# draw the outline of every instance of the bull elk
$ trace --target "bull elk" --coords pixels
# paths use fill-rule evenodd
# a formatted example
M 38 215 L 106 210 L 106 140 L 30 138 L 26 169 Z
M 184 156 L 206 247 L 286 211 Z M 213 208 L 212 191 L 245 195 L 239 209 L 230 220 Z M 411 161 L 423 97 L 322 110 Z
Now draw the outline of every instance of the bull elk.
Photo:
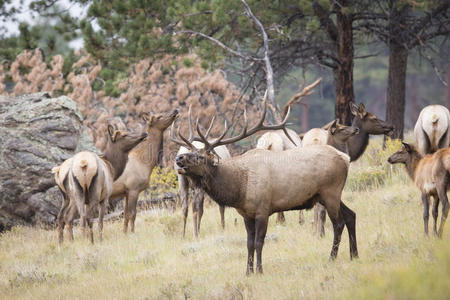
M 233 207 L 243 216 L 247 233 L 247 248 L 248 252 L 247 267 L 247 274 L 253 273 L 254 267 L 254 253 L 256 248 L 257 261 L 256 266 L 257 272 L 262 273 L 262 250 L 267 229 L 269 216 L 276 212 L 291 210 L 311 209 L 316 202 L 320 201 L 326 208 L 334 227 L 334 239 L 329 259 L 336 259 L 343 229 L 347 226 L 350 244 L 350 256 L 355 259 L 358 255 L 355 228 L 356 214 L 341 202 L 341 195 L 347 176 L 349 165 L 349 159 L 347 155 L 327 145 L 304 148 L 297 147 L 286 151 L 278 152 L 256 149 L 250 151 L 242 155 L 233 157 L 227 160 L 219 161 L 213 156 L 213 149 L 218 146 L 234 143 L 251 135 L 260 130 L 269 130 L 284 129 L 289 112 L 281 123 L 276 125 L 263 125 L 265 117 L 266 105 L 263 114 L 257 125 L 249 129 L 245 114 L 244 128 L 237 136 L 225 138 L 228 130 L 227 125 L 221 136 L 212 142 L 208 141 L 197 125 L 197 135 L 194 139 L 204 143 L 205 149 L 198 150 L 184 137 L 179 133 L 179 137 L 192 152 L 176 156 L 176 163 L 179 168 L 178 172 L 191 178 L 194 185 L 201 187 L 212 199 L 220 205 Z
M 429 105 L 422 109 L 416 122 L 414 129 L 414 134 L 418 147 L 418 151 L 423 155 L 429 154 L 434 152 L 441 148 L 444 148 L 450 146 L 450 113 L 448 109 L 441 105 Z
M 438 237 L 442 237 L 443 230 L 449 211 L 449 204 L 447 195 L 447 191 L 450 190 L 450 147 L 444 148 L 439 150 L 433 154 L 429 154 L 424 156 L 412 145 L 405 143 L 401 143 L 403 144 L 401 149 L 388 158 L 388 162 L 392 164 L 401 163 L 405 165 L 408 174 L 418 188 L 421 192 L 421 197 L 424 208 L 423 214 L 424 224 L 424 231 L 427 236 L 428 234 L 429 204 L 432 196 L 434 199 L 432 213 L 434 221 L 434 232 Z M 442 202 L 442 210 L 441 221 L 438 232 L 437 227 L 438 210 L 439 202 Z
M 122 174 L 113 184 L 113 190 L 111 195 L 111 199 L 125 197 L 124 206 L 124 217 L 123 232 L 127 233 L 129 223 L 131 232 L 134 232 L 136 215 L 136 209 L 139 193 L 149 186 L 149 178 L 158 161 L 158 157 L 162 153 L 163 137 L 164 132 L 172 123 L 178 115 L 178 108 L 171 113 L 165 114 L 144 114 L 143 117 L 147 124 L 147 129 L 148 137 L 128 154 L 128 161 Z
M 105 206 L 111 194 L 112 190 L 113 180 L 117 179 L 123 171 L 127 162 L 128 152 L 143 140 L 148 135 L 145 133 L 136 133 L 120 130 L 116 130 L 112 125 L 108 125 L 107 141 L 103 156 L 101 157 L 92 152 L 85 151 L 78 153 L 65 161 L 59 166 L 52 169 L 55 174 L 55 180 L 64 197 L 63 203 L 57 218 L 58 226 L 58 237 L 59 243 L 63 243 L 63 232 L 66 224 L 68 227 L 69 239 L 73 240 L 72 222 L 78 212 L 82 221 L 83 231 L 85 231 L 86 221 L 89 228 L 89 233 L 90 241 L 93 243 L 92 223 L 90 217 L 92 206 L 99 205 L 99 239 L 102 239 L 103 218 L 105 211 Z

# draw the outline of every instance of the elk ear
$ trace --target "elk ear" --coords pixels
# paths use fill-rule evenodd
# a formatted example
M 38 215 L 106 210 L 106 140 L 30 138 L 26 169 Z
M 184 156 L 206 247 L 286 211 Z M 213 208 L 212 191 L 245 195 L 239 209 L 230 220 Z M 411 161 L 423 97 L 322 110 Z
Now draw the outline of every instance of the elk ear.
M 338 119 L 335 119 L 331 125 L 329 131 L 330 129 L 330 133 L 333 135 L 335 134 L 337 127 L 337 125 Z
M 358 114 L 358 107 L 352 102 L 349 103 L 351 113 L 355 116 Z
M 403 147 L 404 147 L 407 152 L 411 152 L 412 150 L 411 144 L 410 146 L 408 143 L 402 142 Z
M 115 142 L 116 135 L 116 131 L 114 127 L 112 125 L 108 125 L 107 129 L 108 131 L 108 133 L 112 141 Z
M 142 113 L 142 119 L 146 122 L 148 123 L 152 119 L 153 115 L 152 113 L 144 112 L 146 113 Z
M 358 110 L 362 117 L 364 117 L 367 113 L 367 112 L 363 103 L 360 103 L 358 109 Z

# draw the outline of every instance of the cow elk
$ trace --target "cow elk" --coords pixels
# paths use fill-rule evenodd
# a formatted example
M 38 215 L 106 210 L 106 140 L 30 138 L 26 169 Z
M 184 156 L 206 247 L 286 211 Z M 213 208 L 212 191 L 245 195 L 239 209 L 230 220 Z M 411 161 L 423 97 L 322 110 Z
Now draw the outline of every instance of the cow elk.
M 233 143 L 245 138 L 261 130 L 274 130 L 284 128 L 288 115 L 280 124 L 267 126 L 263 124 L 265 117 L 266 107 L 261 119 L 253 128 L 247 130 L 247 120 L 241 133 L 237 136 L 226 138 L 227 126 L 221 136 L 212 142 L 206 139 L 198 126 L 197 129 L 198 136 L 193 139 L 201 141 L 205 144 L 205 149 L 197 150 L 188 139 L 179 134 L 180 139 L 185 142 L 185 146 L 194 151 L 176 156 L 176 163 L 179 168 L 178 172 L 191 178 L 193 184 L 199 186 L 218 204 L 233 207 L 243 216 L 247 233 L 247 248 L 248 252 L 247 269 L 247 274 L 253 273 L 255 248 L 257 256 L 256 270 L 262 274 L 262 250 L 267 229 L 269 215 L 277 212 L 291 210 L 311 209 L 316 202 L 320 201 L 326 208 L 334 227 L 334 239 L 331 252 L 330 259 L 336 259 L 343 229 L 347 226 L 350 244 L 350 255 L 352 259 L 358 256 L 355 227 L 356 214 L 341 202 L 341 195 L 347 176 L 349 164 L 349 160 L 347 155 L 327 145 L 323 145 L 304 148 L 299 147 L 281 152 L 275 152 L 258 149 L 251 150 L 245 154 L 221 161 L 216 159 L 213 154 L 213 149 L 218 146 Z
M 112 125 L 108 125 L 107 143 L 104 151 L 104 155 L 100 157 L 94 153 L 86 151 L 80 152 L 62 163 L 61 165 L 52 169 L 55 174 L 55 180 L 63 195 L 64 199 L 59 213 L 57 218 L 58 226 L 58 237 L 59 243 L 63 243 L 63 232 L 66 224 L 68 227 L 69 239 L 73 240 L 72 224 L 77 212 L 79 213 L 84 233 L 85 231 L 86 221 L 89 228 L 89 238 L 93 244 L 93 237 L 91 215 L 92 209 L 95 205 L 99 205 L 99 240 L 102 239 L 103 218 L 105 211 L 105 206 L 108 201 L 112 191 L 113 180 L 118 178 L 123 171 L 127 162 L 128 152 L 143 140 L 148 135 L 145 133 L 136 133 L 120 130 L 116 130 Z
M 350 103 L 351 111 L 353 115 L 352 126 L 359 129 L 359 133 L 348 137 L 345 143 L 340 142 L 340 145 L 336 148 L 350 155 L 350 162 L 357 160 L 364 152 L 368 144 L 370 135 L 390 134 L 393 130 L 393 126 L 380 119 L 366 110 L 364 104 L 360 103 L 358 107 L 354 104 Z M 331 125 L 335 123 L 335 121 L 333 121 L 321 128 L 315 128 L 305 133 L 302 143 L 304 146 L 322 143 L 326 140 L 328 145 L 329 142 L 334 144 L 331 146 L 338 146 L 334 143 L 338 141 L 328 140 L 329 135 L 327 133 Z M 314 210 L 314 227 L 316 232 L 322 237 L 324 234 L 325 210 L 319 203 Z
M 434 152 L 441 148 L 444 148 L 450 146 L 450 113 L 448 109 L 441 105 L 429 105 L 422 109 L 414 128 L 414 134 L 418 147 L 418 151 L 423 155 L 429 154 Z
M 449 204 L 447 195 L 447 191 L 450 190 L 450 147 L 444 148 L 439 150 L 433 154 L 429 154 L 424 156 L 413 146 L 404 142 L 402 148 L 398 151 L 388 158 L 388 162 L 392 164 L 401 163 L 405 165 L 408 174 L 418 188 L 421 192 L 421 196 L 424 208 L 423 214 L 424 224 L 424 232 L 428 236 L 428 230 L 429 208 L 431 196 L 434 198 L 432 213 L 434 221 L 434 232 L 438 237 L 442 237 L 443 230 L 449 211 Z M 437 229 L 438 207 L 440 201 L 442 204 L 442 209 L 441 222 L 438 231 Z
M 124 221 L 123 232 L 127 233 L 129 223 L 131 232 L 134 232 L 135 224 L 137 203 L 140 192 L 147 188 L 149 184 L 149 179 L 153 169 L 155 167 L 162 152 L 163 140 L 164 131 L 169 127 L 178 115 L 178 108 L 171 113 L 165 114 L 144 114 L 143 117 L 147 124 L 147 129 L 148 137 L 128 154 L 128 161 L 122 174 L 118 179 L 114 181 L 111 199 L 125 197 L 124 206 Z

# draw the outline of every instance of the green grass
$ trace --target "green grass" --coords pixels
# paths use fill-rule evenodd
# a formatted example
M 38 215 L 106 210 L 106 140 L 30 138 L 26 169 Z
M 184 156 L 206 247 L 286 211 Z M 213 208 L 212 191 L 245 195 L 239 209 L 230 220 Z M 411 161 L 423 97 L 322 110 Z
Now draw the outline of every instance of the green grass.
M 75 228 L 75 243 L 66 242 L 59 248 L 55 231 L 18 226 L 0 237 L 0 299 L 59 299 L 63 298 L 166 299 L 331 299 L 341 298 L 368 299 L 444 299 L 450 295 L 450 230 L 447 226 L 442 240 L 423 236 L 422 207 L 418 192 L 401 167 L 392 168 L 382 161 L 379 167 L 373 155 L 387 156 L 392 149 L 386 151 L 376 148 L 351 167 L 348 183 L 342 199 L 357 215 L 357 235 L 360 259 L 353 261 L 349 259 L 348 235 L 345 230 L 336 262 L 328 262 L 332 241 L 331 223 L 327 220 L 325 238 L 320 239 L 313 235 L 311 225 L 312 211 L 306 212 L 306 223 L 301 226 L 297 223 L 298 212 L 286 212 L 286 225 L 275 225 L 275 217 L 271 217 L 263 253 L 264 275 L 245 276 L 246 258 L 246 234 L 242 218 L 232 209 L 226 209 L 226 229 L 222 232 L 218 208 L 214 203 L 206 207 L 199 239 L 192 238 L 192 220 L 187 221 L 187 238 L 181 239 L 182 219 L 180 208 L 173 213 L 163 210 L 153 210 L 138 215 L 135 234 L 123 235 L 121 222 L 105 223 L 103 242 L 92 246 L 82 237 L 79 228 Z M 372 179 L 369 167 L 383 169 L 372 184 L 366 183 Z M 367 180 L 358 181 L 358 174 L 367 174 Z

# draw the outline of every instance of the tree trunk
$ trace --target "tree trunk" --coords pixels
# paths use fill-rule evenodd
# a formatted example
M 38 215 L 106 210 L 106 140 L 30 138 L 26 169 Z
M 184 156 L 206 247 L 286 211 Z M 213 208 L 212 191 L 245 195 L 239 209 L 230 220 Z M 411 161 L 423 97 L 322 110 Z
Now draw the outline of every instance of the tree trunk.
M 352 117 L 349 104 L 350 102 L 354 102 L 353 77 L 353 58 L 354 54 L 352 26 L 352 15 L 343 13 L 340 9 L 337 14 L 337 25 L 338 37 L 336 42 L 338 58 L 340 62 L 339 66 L 333 70 L 334 75 L 336 95 L 335 114 L 336 118 L 338 118 L 342 124 L 351 125 L 351 121 Z M 341 2 L 344 6 L 344 1 Z
M 391 138 L 403 139 L 403 138 L 405 103 L 405 93 L 406 75 L 407 65 L 408 49 L 399 44 L 392 42 L 390 48 L 387 95 L 386 112 L 386 120 L 394 126 L 394 132 Z

